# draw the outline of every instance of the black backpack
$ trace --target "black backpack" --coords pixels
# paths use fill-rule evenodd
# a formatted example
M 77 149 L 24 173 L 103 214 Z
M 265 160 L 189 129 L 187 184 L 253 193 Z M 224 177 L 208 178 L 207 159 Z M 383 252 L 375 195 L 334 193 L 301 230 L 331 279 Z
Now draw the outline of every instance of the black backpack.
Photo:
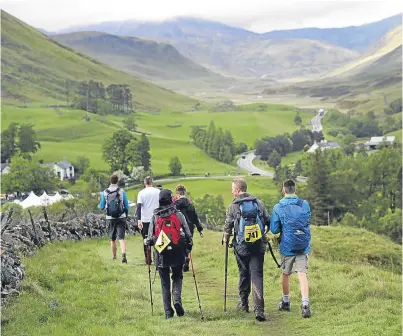
M 106 189 L 107 196 L 106 199 L 106 209 L 107 215 L 112 217 L 113 218 L 119 218 L 124 212 L 124 207 L 119 192 L 119 188 L 115 189 L 117 190 L 111 191 L 108 189 Z

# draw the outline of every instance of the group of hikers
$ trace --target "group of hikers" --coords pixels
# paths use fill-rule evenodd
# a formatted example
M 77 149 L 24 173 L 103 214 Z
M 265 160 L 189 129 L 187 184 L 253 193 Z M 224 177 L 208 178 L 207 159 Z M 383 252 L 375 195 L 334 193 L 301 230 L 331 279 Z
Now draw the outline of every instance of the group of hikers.
M 244 312 L 249 312 L 249 296 L 252 291 L 255 319 L 260 322 L 267 320 L 264 313 L 263 270 L 265 253 L 268 247 L 278 265 L 282 268 L 282 298 L 277 309 L 290 312 L 290 275 L 296 272 L 299 278 L 302 301 L 301 306 L 302 317 L 307 318 L 311 316 L 307 275 L 311 236 L 309 223 L 311 214 L 308 202 L 299 198 L 296 194 L 296 183 L 292 180 L 285 180 L 282 190 L 284 196 L 274 207 L 270 216 L 262 201 L 247 192 L 247 182 L 241 178 L 237 178 L 231 182 L 234 199 L 227 210 L 222 241 L 226 248 L 225 277 L 225 297 L 224 310 L 226 310 L 226 300 L 228 248 L 233 248 L 239 272 L 239 280 L 238 287 L 240 300 L 237 304 L 237 309 Z M 171 190 L 153 186 L 152 177 L 148 176 L 144 180 L 144 188 L 138 193 L 136 215 L 143 239 L 144 247 L 144 259 L 149 268 L 152 263 L 151 247 L 154 247 L 154 262 L 160 277 L 165 315 L 167 319 L 172 318 L 176 312 L 177 316 L 183 316 L 185 312 L 181 300 L 183 272 L 188 272 L 191 264 L 198 296 L 191 254 L 193 243 L 193 236 L 195 227 L 203 238 L 203 227 L 192 202 L 187 196 L 186 188 L 182 185 L 177 185 L 174 196 Z M 118 175 L 111 175 L 110 186 L 101 193 L 99 208 L 106 211 L 106 215 L 113 259 L 116 260 L 116 240 L 119 240 L 122 256 L 122 263 L 127 263 L 125 236 L 126 224 L 129 208 L 126 192 L 118 186 Z M 279 235 L 281 263 L 278 264 L 266 235 L 269 231 Z M 171 288 L 170 273 L 172 281 L 172 292 Z M 201 314 L 200 300 L 198 295 Z

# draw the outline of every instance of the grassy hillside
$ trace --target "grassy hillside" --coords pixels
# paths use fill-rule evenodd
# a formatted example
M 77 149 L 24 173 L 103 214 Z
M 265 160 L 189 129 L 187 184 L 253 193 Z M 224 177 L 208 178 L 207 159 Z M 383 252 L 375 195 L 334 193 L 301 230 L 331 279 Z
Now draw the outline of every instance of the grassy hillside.
M 97 32 L 78 32 L 75 33 L 51 36 L 52 38 L 69 47 L 73 48 L 117 69 L 154 81 L 163 80 L 180 80 L 192 78 L 215 78 L 215 80 L 220 80 L 220 76 L 195 63 L 178 52 L 174 47 L 169 44 L 131 37 L 119 36 Z
M 75 80 L 90 80 L 101 81 L 106 85 L 113 84 L 128 84 L 132 91 L 135 108 L 157 107 L 161 108 L 168 107 L 189 107 L 195 102 L 191 99 L 156 86 L 148 82 L 122 72 L 118 71 L 88 57 L 78 53 L 52 40 L 43 34 L 5 12 L 1 11 L 2 72 L 2 99 L 25 99 L 44 102 L 65 102 L 65 83 L 66 79 Z
M 296 277 L 292 278 L 291 287 L 292 313 L 277 312 L 277 306 L 281 296 L 281 274 L 267 253 L 264 274 L 266 313 L 269 319 L 266 323 L 256 323 L 253 314 L 238 313 L 235 308 L 237 300 L 237 267 L 231 250 L 229 261 L 228 292 L 228 313 L 223 313 L 224 249 L 221 244 L 221 233 L 207 231 L 204 238 L 195 237 L 193 259 L 205 321 L 200 320 L 193 279 L 190 273 L 184 273 L 183 304 L 187 314 L 182 318 L 175 317 L 169 321 L 164 321 L 160 284 L 158 276 L 153 286 L 154 302 L 154 317 L 151 316 L 147 267 L 143 264 L 141 236 L 128 236 L 128 265 L 123 265 L 119 262 L 112 262 L 108 240 L 104 239 L 75 243 L 69 242 L 50 244 L 38 251 L 37 257 L 23 259 L 27 273 L 22 294 L 2 312 L 2 331 L 8 335 L 119 335 L 210 335 L 214 333 L 225 336 L 275 334 L 280 336 L 301 335 L 301 330 L 306 335 L 347 335 L 351 336 L 372 335 L 401 336 L 401 294 L 401 267 L 391 268 L 391 263 L 386 260 L 384 269 L 372 266 L 361 250 L 367 250 L 370 242 L 373 255 L 389 255 L 399 261 L 402 248 L 382 238 L 375 239 L 365 231 L 327 227 L 319 228 L 313 227 L 313 252 L 309 260 L 310 297 L 313 316 L 308 320 L 301 319 L 299 304 L 300 300 Z
M 139 113 L 135 116 L 139 131 L 148 133 L 151 147 L 152 163 L 153 172 L 158 175 L 169 174 L 168 166 L 171 156 L 178 156 L 183 166 L 182 172 L 191 175 L 202 175 L 206 172 L 217 175 L 227 174 L 235 171 L 235 166 L 224 164 L 211 158 L 191 143 L 189 136 L 192 125 L 208 125 L 212 119 L 217 126 L 230 130 L 236 142 L 244 141 L 252 147 L 256 138 L 268 135 L 275 135 L 286 132 L 291 132 L 298 127 L 292 122 L 295 115 L 295 107 L 280 105 L 267 105 L 267 111 L 257 111 L 258 107 L 253 105 L 248 107 L 241 107 L 241 111 L 223 112 L 210 112 L 206 111 L 192 112 L 179 112 L 164 110 L 159 114 Z M 34 155 L 34 159 L 42 159 L 46 162 L 58 161 L 66 159 L 74 162 L 77 156 L 87 156 L 90 160 L 91 166 L 107 170 L 109 166 L 102 160 L 102 145 L 115 131 L 124 126 L 122 117 L 110 115 L 103 117 L 88 113 L 91 119 L 88 123 L 84 119 L 85 111 L 74 110 L 60 107 L 58 111 L 52 108 L 45 108 L 38 104 L 28 104 L 27 108 L 13 104 L 2 104 L 2 130 L 8 127 L 11 122 L 26 122 L 33 123 L 42 148 Z M 310 113 L 301 113 L 302 121 L 306 124 L 312 117 Z M 229 124 L 227 120 L 235 120 L 234 124 Z

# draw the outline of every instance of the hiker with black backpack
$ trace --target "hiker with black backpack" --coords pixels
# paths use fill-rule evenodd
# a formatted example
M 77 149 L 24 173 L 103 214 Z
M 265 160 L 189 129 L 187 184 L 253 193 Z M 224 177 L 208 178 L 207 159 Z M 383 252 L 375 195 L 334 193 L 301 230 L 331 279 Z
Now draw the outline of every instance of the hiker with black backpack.
M 279 311 L 290 311 L 290 276 L 293 272 L 297 272 L 300 284 L 300 288 L 302 299 L 301 309 L 303 318 L 309 318 L 311 315 L 309 299 L 309 286 L 307 277 L 308 263 L 308 254 L 310 250 L 311 233 L 309 224 L 311 213 L 310 207 L 307 201 L 299 198 L 296 194 L 296 183 L 292 180 L 288 180 L 283 183 L 283 187 L 282 191 L 284 196 L 274 207 L 270 221 L 270 229 L 273 234 L 280 233 L 280 249 L 282 272 L 282 287 L 283 295 L 279 307 Z
M 127 263 L 125 238 L 126 224 L 126 220 L 128 213 L 129 206 L 126 192 L 118 186 L 119 179 L 117 175 L 112 175 L 110 178 L 110 186 L 100 194 L 100 201 L 99 208 L 102 210 L 106 210 L 106 217 L 108 224 L 108 233 L 110 238 L 113 260 L 116 260 L 116 254 L 117 250 L 116 241 L 118 238 L 122 254 L 122 263 Z
M 149 228 L 148 236 L 145 240 L 146 246 L 154 246 L 155 250 L 155 264 L 158 270 L 161 282 L 163 301 L 166 319 L 174 317 L 174 311 L 171 305 L 172 299 L 177 316 L 183 316 L 185 313 L 183 308 L 181 299 L 183 275 L 183 267 L 185 260 L 186 250 L 192 251 L 192 237 L 184 215 L 173 206 L 172 197 L 172 191 L 165 189 L 159 193 L 159 206 L 154 212 Z M 171 294 L 170 272 L 172 272 L 172 297 Z
M 174 199 L 174 203 L 177 210 L 178 210 L 185 216 L 190 232 L 193 237 L 195 227 L 196 227 L 201 237 L 203 237 L 203 227 L 201 224 L 198 216 L 194 206 L 186 196 L 186 188 L 182 185 L 178 184 L 176 188 L 176 198 Z M 186 255 L 185 262 L 183 270 L 185 272 L 189 272 L 189 260 L 190 262 L 189 253 L 191 251 L 186 251 Z
M 240 301 L 237 305 L 238 309 L 245 312 L 249 312 L 249 304 L 248 300 L 251 289 L 254 303 L 254 311 L 256 320 L 261 322 L 266 320 L 264 313 L 263 278 L 263 266 L 267 240 L 265 234 L 268 230 L 269 222 L 269 215 L 262 202 L 255 197 L 247 193 L 247 182 L 241 178 L 237 178 L 232 183 L 232 193 L 235 198 L 228 208 L 224 227 L 223 242 L 228 247 L 230 237 L 234 230 L 234 237 L 231 244 L 234 248 L 234 252 L 238 266 L 239 272 L 239 291 Z

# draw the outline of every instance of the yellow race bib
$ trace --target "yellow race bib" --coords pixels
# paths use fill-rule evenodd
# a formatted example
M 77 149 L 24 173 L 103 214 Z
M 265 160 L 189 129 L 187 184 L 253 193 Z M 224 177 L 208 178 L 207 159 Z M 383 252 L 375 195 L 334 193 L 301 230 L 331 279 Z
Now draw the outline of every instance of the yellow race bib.
M 261 239 L 262 237 L 262 233 L 258 224 L 252 224 L 254 225 L 245 226 L 244 234 L 244 238 L 246 243 L 253 243 Z
M 160 253 L 168 246 L 171 241 L 167 235 L 166 235 L 164 231 L 161 231 L 155 244 L 155 249 Z

